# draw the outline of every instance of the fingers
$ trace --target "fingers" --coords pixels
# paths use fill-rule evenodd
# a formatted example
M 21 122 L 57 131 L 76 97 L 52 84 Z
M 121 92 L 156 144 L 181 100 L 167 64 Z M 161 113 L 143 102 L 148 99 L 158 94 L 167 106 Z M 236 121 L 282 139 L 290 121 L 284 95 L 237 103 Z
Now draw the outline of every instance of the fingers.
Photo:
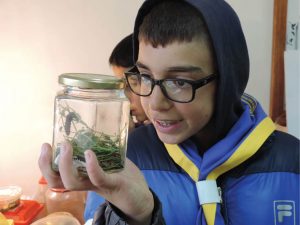
M 94 188 L 87 176 L 85 177 L 79 176 L 77 170 L 78 169 L 73 166 L 73 151 L 72 147 L 70 143 L 62 143 L 61 146 L 60 150 L 59 169 L 61 178 L 65 188 L 69 190 L 90 190 L 94 189 Z
M 69 184 L 77 183 L 74 175 L 75 171 L 73 169 L 73 159 L 72 154 L 73 156 L 73 151 L 71 145 L 68 143 L 62 143 L 60 146 L 59 166 L 60 175 L 62 180 L 65 185 L 67 189 L 72 188 L 68 186 L 73 186 Z
M 93 151 L 89 150 L 86 150 L 85 153 L 86 167 L 88 175 L 92 184 L 102 191 L 106 191 L 106 189 L 112 191 L 114 187 L 114 180 L 112 177 L 114 176 L 111 176 L 103 171 L 103 169 L 99 166 L 97 158 Z
M 51 187 L 62 188 L 63 186 L 63 184 L 58 173 L 52 170 L 52 165 L 51 167 L 52 161 L 52 150 L 51 146 L 47 143 L 44 143 L 41 148 L 41 153 L 38 161 L 39 167 L 44 177 L 47 181 L 48 185 Z

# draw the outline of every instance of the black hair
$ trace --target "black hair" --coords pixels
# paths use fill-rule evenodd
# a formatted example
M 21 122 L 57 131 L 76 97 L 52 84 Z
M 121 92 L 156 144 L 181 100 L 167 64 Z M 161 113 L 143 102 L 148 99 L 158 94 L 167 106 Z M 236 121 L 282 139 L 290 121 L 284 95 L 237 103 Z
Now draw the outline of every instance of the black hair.
M 116 45 L 111 54 L 109 58 L 109 64 L 115 66 L 119 66 L 128 68 L 133 66 L 134 65 L 133 56 L 133 50 L 132 33 L 124 38 Z
M 202 16 L 199 11 L 189 4 L 183 1 L 173 0 L 169 1 L 164 1 L 160 3 L 149 12 L 145 17 L 139 29 L 139 39 L 151 43 L 153 47 L 157 47 L 159 45 L 164 46 L 171 43 L 175 41 L 182 42 L 191 42 L 194 38 L 198 38 L 201 40 L 205 40 L 209 44 L 210 42 L 209 33 L 205 24 Z

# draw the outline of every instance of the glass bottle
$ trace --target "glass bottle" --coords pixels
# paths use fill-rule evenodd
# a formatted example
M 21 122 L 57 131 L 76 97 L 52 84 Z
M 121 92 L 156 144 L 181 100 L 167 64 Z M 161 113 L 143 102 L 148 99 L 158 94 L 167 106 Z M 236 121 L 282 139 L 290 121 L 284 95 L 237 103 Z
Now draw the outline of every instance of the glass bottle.
M 79 176 L 86 176 L 87 174 L 85 166 L 84 151 L 90 149 L 94 151 L 103 170 L 107 172 L 114 172 L 122 170 L 124 166 L 127 142 L 129 119 L 130 104 L 123 91 L 124 85 L 124 81 L 111 76 L 95 74 L 71 73 L 59 75 L 59 83 L 62 87 L 61 91 L 57 93 L 55 100 L 55 105 L 53 137 L 53 150 L 54 148 L 52 168 L 58 172 L 58 165 L 61 143 L 67 141 L 73 146 L 73 164 L 77 171 Z
M 46 203 L 47 213 L 48 215 L 57 212 L 66 212 L 70 213 L 76 218 L 80 221 L 81 224 L 84 224 L 84 219 L 83 214 L 84 216 L 85 200 L 85 192 L 81 191 L 71 191 L 64 189 L 49 188 L 46 192 Z
M 38 182 L 38 186 L 36 192 L 33 197 L 33 199 L 42 204 L 45 204 L 45 194 L 48 188 L 47 182 L 44 177 L 41 177 Z

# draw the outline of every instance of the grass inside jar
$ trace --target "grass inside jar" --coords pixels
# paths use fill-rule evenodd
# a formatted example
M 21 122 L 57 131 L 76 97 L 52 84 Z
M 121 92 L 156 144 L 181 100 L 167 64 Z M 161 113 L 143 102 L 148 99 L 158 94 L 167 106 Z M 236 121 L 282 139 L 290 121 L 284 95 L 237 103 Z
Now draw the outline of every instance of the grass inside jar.
M 61 125 L 60 130 L 64 129 L 64 136 L 65 140 L 69 141 L 72 146 L 73 150 L 73 160 L 80 163 L 85 162 L 84 153 L 85 150 L 90 149 L 94 152 L 102 169 L 107 172 L 112 171 L 116 171 L 122 169 L 124 164 L 123 158 L 121 153 L 124 151 L 124 146 L 121 146 L 120 135 L 109 135 L 102 132 L 97 132 L 89 127 L 83 120 L 82 122 L 80 115 L 67 105 L 64 106 L 60 106 L 60 117 Z M 76 166 L 79 173 L 86 174 L 85 163 L 84 166 Z

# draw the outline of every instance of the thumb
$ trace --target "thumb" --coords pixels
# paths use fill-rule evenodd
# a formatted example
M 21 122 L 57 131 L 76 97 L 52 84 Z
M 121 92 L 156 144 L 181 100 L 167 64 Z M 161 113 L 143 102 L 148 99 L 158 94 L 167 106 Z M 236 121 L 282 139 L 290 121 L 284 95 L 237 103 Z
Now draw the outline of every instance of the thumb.
M 113 190 L 114 189 L 116 184 L 115 181 L 110 174 L 105 173 L 101 167 L 99 165 L 97 158 L 95 154 L 92 150 L 86 150 L 84 154 L 85 154 L 86 165 L 86 169 L 91 182 L 97 189 L 97 193 L 101 190 L 105 191 L 107 189 Z

